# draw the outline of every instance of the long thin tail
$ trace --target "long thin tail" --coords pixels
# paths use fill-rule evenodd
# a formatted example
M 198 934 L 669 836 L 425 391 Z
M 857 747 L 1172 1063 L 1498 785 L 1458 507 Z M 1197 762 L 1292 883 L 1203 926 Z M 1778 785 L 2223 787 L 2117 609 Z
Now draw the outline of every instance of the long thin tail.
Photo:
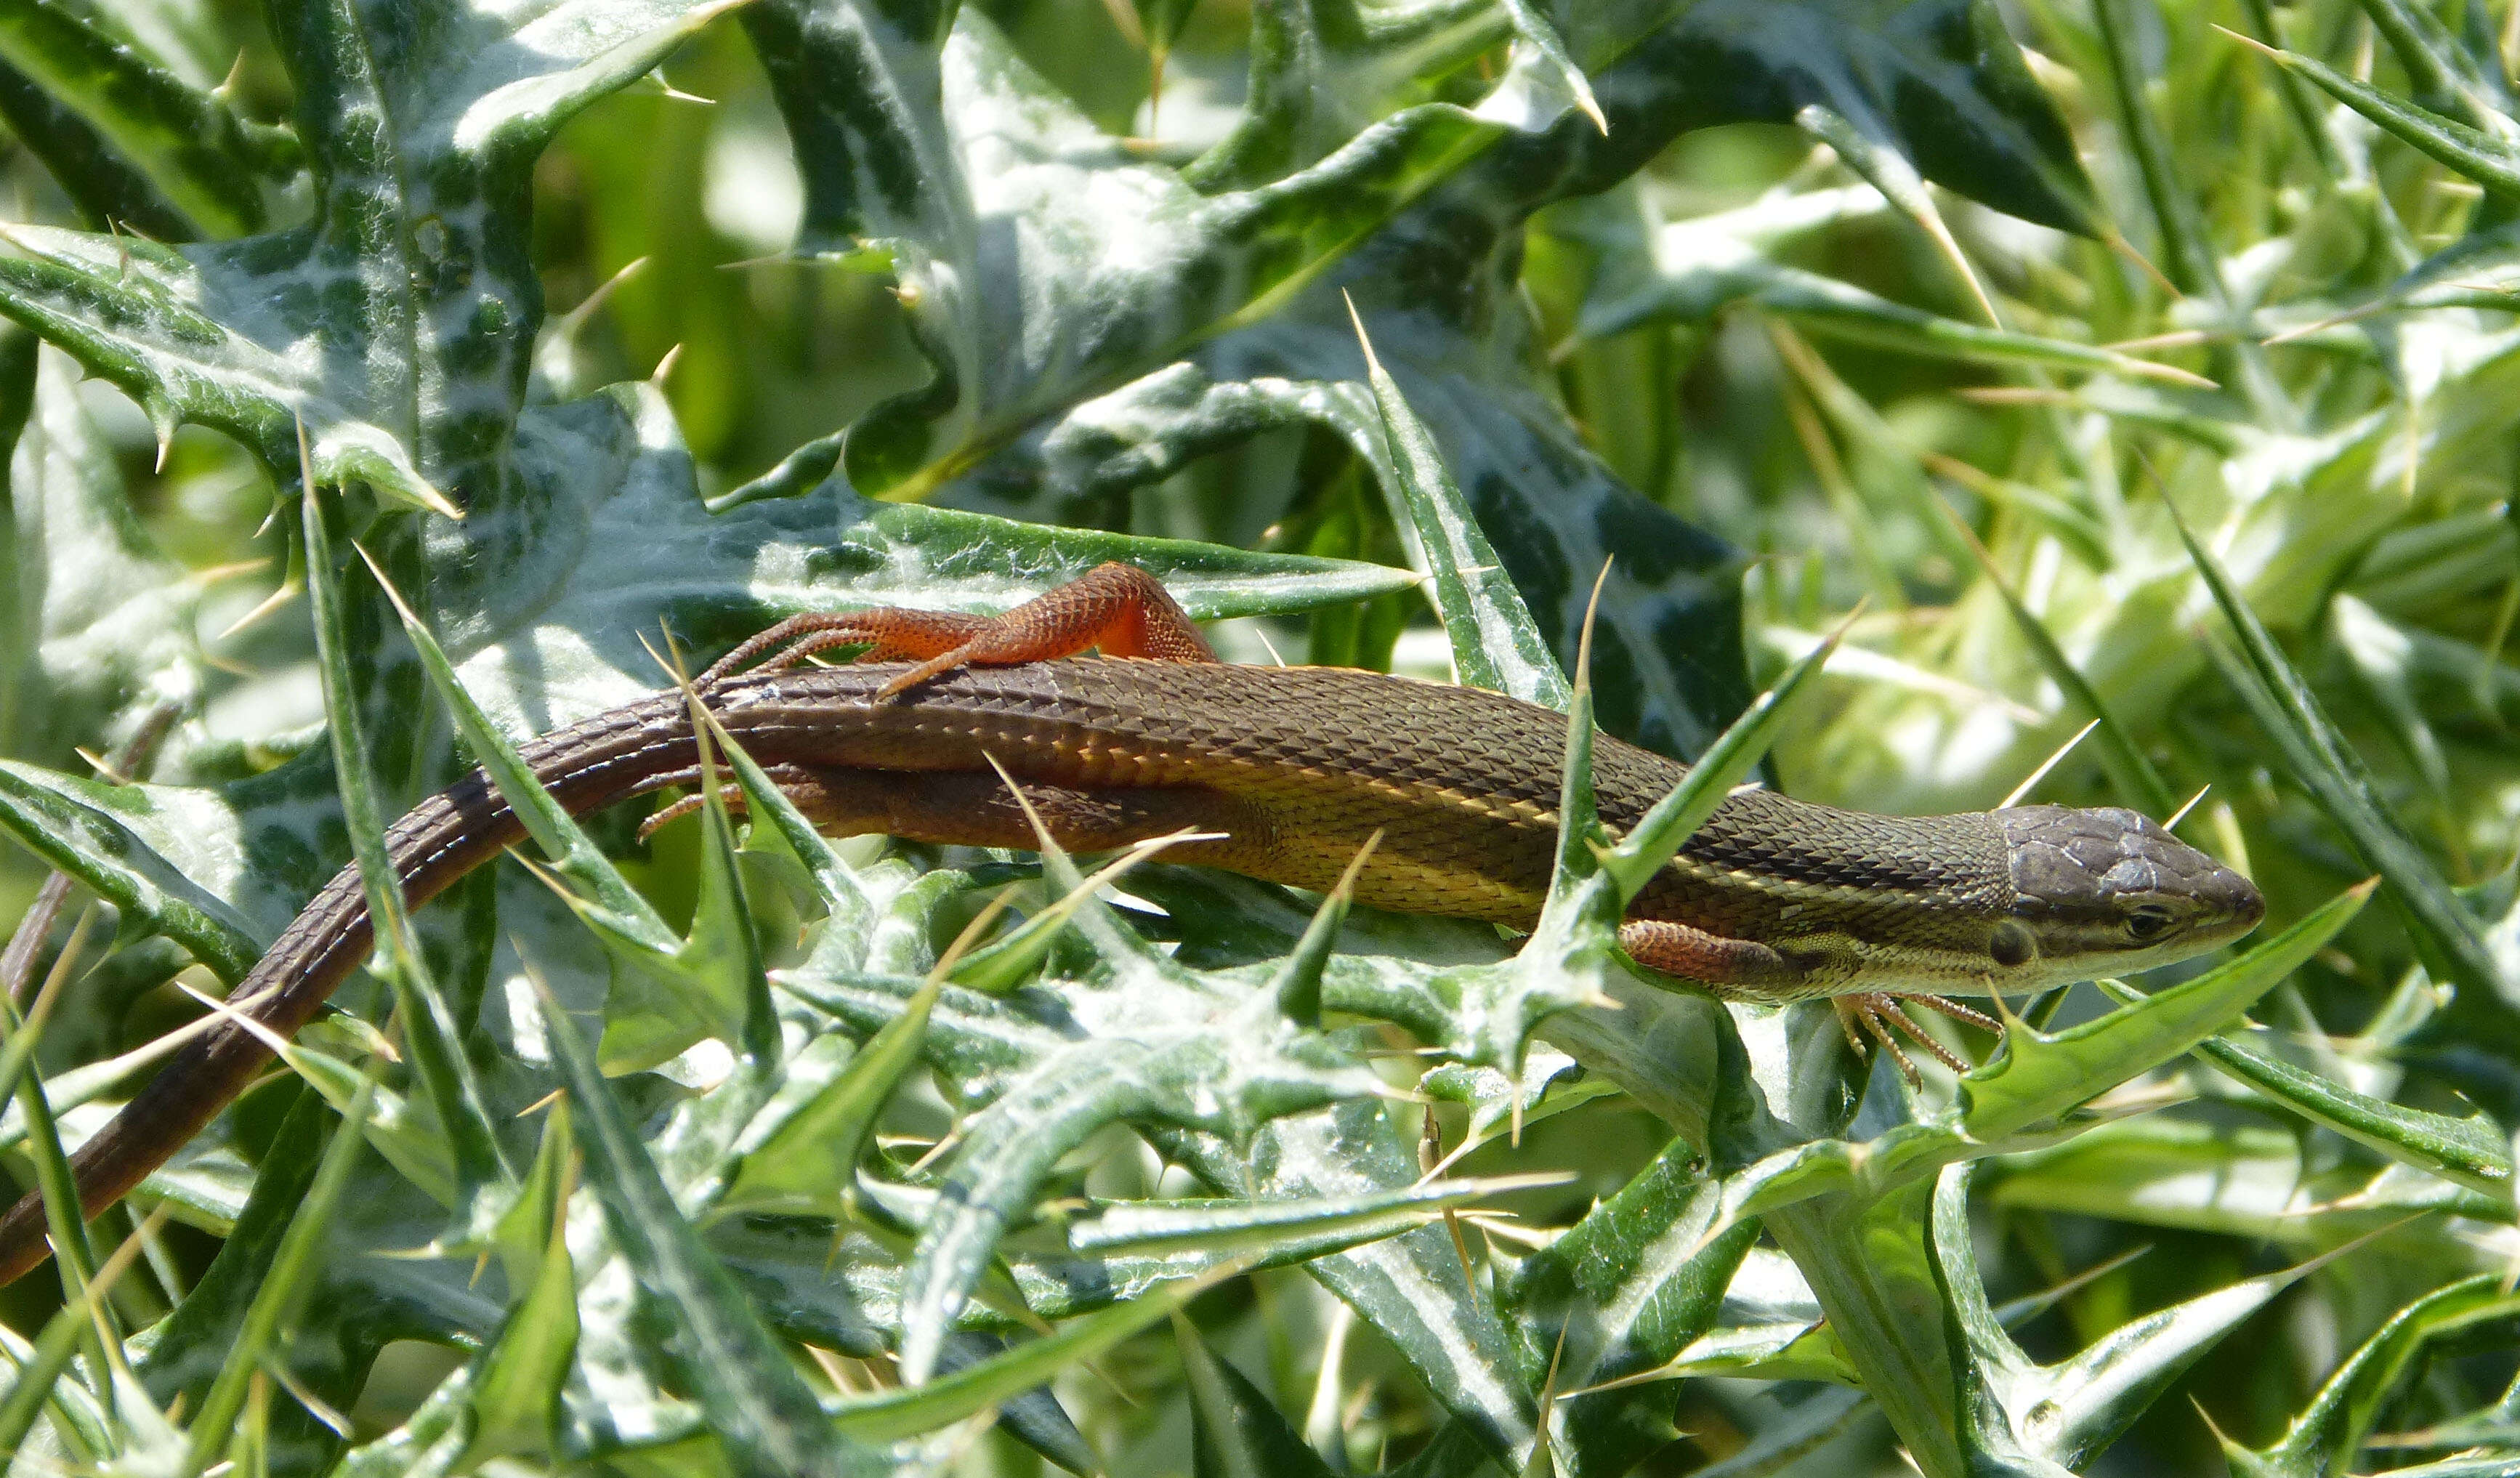
M 84 1217 L 94 1218 L 131 1190 L 225 1110 L 274 1057 L 257 1036 L 230 1022 L 179 1052 L 71 1160 Z M 538 780 L 574 815 L 686 779 L 696 762 L 688 717 L 677 694 L 611 712 L 522 746 Z M 288 926 L 230 997 L 244 1013 L 282 1037 L 293 1035 L 367 958 L 373 941 L 372 926 L 356 867 L 338 872 Z M 411 907 L 419 907 L 522 837 L 522 827 L 485 776 L 478 772 L 407 813 L 388 832 L 388 847 Z M 30 1192 L 0 1218 L 0 1284 L 16 1280 L 51 1256 L 43 1199 Z

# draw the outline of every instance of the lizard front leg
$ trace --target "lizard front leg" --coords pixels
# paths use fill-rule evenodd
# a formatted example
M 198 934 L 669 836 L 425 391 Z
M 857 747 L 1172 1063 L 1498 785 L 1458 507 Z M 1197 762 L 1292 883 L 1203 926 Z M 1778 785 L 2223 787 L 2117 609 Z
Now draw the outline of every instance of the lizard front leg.
M 1727 937 L 1670 919 L 1631 919 L 1621 925 L 1619 944 L 1639 964 L 1708 986 L 1720 996 L 1750 1001 L 1787 1001 L 1817 993 L 1808 968 L 1765 943 Z M 1921 1083 L 1920 1073 L 1898 1040 L 1902 1032 L 1956 1072 L 1968 1073 L 1972 1065 L 1923 1031 L 1907 1015 L 1902 1003 L 1912 1002 L 2001 1035 L 2002 1025 L 1985 1014 L 1939 995 L 1917 991 L 1865 991 L 1830 995 L 1850 1046 L 1862 1053 L 1868 1036 L 1887 1050 L 1912 1087 Z

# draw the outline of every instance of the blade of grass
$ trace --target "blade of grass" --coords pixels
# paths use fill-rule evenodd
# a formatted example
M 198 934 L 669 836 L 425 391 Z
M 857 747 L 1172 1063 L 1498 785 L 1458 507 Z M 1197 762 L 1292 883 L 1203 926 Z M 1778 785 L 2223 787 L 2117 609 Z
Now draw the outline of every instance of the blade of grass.
M 2389 896 L 2426 959 L 2467 998 L 2497 1002 L 2506 1017 L 2520 1017 L 2520 981 L 2504 980 L 2474 920 L 2438 871 L 2394 820 L 2369 774 L 2222 567 L 2171 508 L 2172 518 L 2202 579 L 2238 639 L 2245 663 L 2212 641 L 2205 645 L 2225 678 L 2277 746 L 2298 783 L 2352 842 L 2360 856 L 2390 884 Z
M 470 1205 L 475 1190 L 516 1179 L 499 1143 L 472 1069 L 460 1047 L 464 1029 L 418 947 L 402 886 L 385 838 L 386 824 L 379 800 L 352 639 L 327 513 L 314 481 L 302 425 L 298 425 L 301 524 L 320 675 L 337 783 L 385 978 L 403 1023 L 402 1038 L 448 1146 L 457 1178 L 459 1209 Z
M 2499 140 L 2467 125 L 2401 100 L 2340 72 L 2314 58 L 2272 47 L 2227 29 L 2225 33 L 2284 68 L 2304 77 L 2385 131 L 2495 194 L 2509 199 L 2520 199 L 2520 155 Z
M 4 1398 L 0 1396 L 0 1456 L 19 1453 L 52 1391 L 83 1341 L 93 1334 L 93 1314 L 139 1254 L 145 1237 L 137 1232 L 109 1256 L 78 1297 L 68 1302 L 47 1321 L 36 1340 L 31 1355 L 20 1365 Z M 142 1224 L 142 1232 L 152 1234 L 164 1218 L 164 1207 L 158 1207 Z
M 840 1432 L 862 1441 L 888 1441 L 930 1430 L 986 1410 L 1096 1359 L 1144 1328 L 1162 1321 L 1205 1291 L 1243 1271 L 1244 1265 L 1236 1261 L 1069 1322 L 1052 1335 L 1027 1341 L 1003 1355 L 935 1376 L 919 1386 L 898 1388 L 873 1396 L 839 1401 L 829 1410 Z
M 188 1448 L 177 1470 L 180 1478 L 200 1478 L 227 1448 L 245 1405 L 250 1382 L 301 1293 L 315 1281 L 334 1215 L 365 1143 L 366 1119 L 382 1062 L 373 1062 L 357 1098 L 334 1130 L 306 1197 L 296 1210 L 238 1331 L 237 1338 L 190 1427 Z
M 1996 591 L 2042 668 L 2090 718 L 2098 722 L 2095 751 L 2114 787 L 2138 808 L 2154 817 L 2169 816 L 2178 803 L 2176 793 L 2128 734 L 2045 625 L 2010 587 L 1982 542 L 1954 510 L 1938 501 L 1937 506 L 1977 561 L 1990 586 Z
M 681 1212 L 658 1170 L 598 1069 L 594 1053 L 574 1021 L 544 992 L 541 999 L 554 1057 L 573 1101 L 587 1183 L 599 1195 L 608 1228 L 641 1292 L 679 1334 L 665 1354 L 679 1367 L 735 1472 L 754 1478 L 845 1470 L 848 1447 L 826 1418 L 788 1352 L 762 1322 L 758 1312 Z
M 97 1265 L 75 1178 L 59 1137 L 58 1124 L 31 1055 L 40 1042 L 42 1023 L 73 968 L 94 915 L 85 911 L 38 993 L 36 1012 L 22 1020 L 14 1005 L 0 999 L 0 1021 L 8 1030 L 7 1057 L 0 1060 L 24 1124 L 26 1145 L 34 1166 L 65 1301 L 77 1302 L 95 1276 Z M 106 1378 L 105 1350 L 101 1343 L 90 1353 L 100 1387 Z M 99 1335 L 99 1340 L 114 1337 L 110 1331 Z M 99 1309 L 100 1318 L 110 1317 L 110 1311 Z

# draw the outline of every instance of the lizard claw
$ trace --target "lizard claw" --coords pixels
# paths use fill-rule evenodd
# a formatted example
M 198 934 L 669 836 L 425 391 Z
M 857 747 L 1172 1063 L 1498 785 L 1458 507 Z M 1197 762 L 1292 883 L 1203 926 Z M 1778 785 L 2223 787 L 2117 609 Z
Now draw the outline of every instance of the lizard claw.
M 1955 1072 L 1963 1075 L 1973 1070 L 1972 1064 L 1924 1031 L 1904 1011 L 1903 1003 L 1912 1002 L 2002 1036 L 2004 1028 L 1994 1017 L 1941 996 L 1928 993 L 1872 991 L 1838 996 L 1831 999 L 1850 1046 L 1860 1054 L 1868 1051 L 1863 1037 L 1868 1036 L 1888 1051 L 1911 1089 L 1921 1087 L 1921 1075 L 1897 1039 L 1902 1033 Z

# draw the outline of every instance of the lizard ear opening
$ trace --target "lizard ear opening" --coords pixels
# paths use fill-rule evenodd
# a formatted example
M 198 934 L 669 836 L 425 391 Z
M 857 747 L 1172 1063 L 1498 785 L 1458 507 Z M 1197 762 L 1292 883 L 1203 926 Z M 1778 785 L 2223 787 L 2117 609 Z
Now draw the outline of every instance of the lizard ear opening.
M 2017 920 L 2003 919 L 1993 928 L 1988 945 L 1989 955 L 1997 965 L 2006 968 L 2016 968 L 2030 963 L 2037 955 L 2036 942 L 2028 928 Z

